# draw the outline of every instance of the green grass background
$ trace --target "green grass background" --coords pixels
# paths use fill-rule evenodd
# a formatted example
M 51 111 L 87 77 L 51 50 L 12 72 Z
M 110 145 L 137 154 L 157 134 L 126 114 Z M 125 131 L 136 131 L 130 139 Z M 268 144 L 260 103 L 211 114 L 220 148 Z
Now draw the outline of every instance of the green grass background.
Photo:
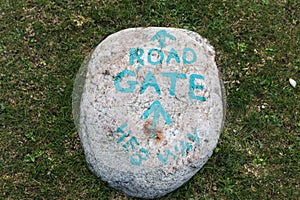
M 194 31 L 207 38 L 216 49 L 216 62 L 222 73 L 227 95 L 227 116 L 225 127 L 213 156 L 193 178 L 175 191 L 162 198 L 163 199 L 299 199 L 300 105 L 300 1 L 294 0 L 211 0 L 148 1 L 118 0 L 89 1 L 69 0 L 0 0 L 0 199 L 132 199 L 113 189 L 96 177 L 88 170 L 71 113 L 71 96 L 73 84 L 76 73 L 84 59 L 105 37 L 120 30 L 133 27 L 161 26 L 183 28 Z M 289 78 L 293 78 L 298 84 L 294 89 L 289 83 Z

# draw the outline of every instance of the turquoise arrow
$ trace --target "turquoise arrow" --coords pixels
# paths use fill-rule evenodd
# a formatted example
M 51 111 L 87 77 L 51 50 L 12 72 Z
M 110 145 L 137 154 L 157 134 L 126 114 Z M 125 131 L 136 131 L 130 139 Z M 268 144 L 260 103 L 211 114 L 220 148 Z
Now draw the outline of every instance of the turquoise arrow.
M 156 99 L 144 113 L 143 112 L 142 119 L 147 119 L 153 112 L 154 114 L 154 116 L 152 122 L 152 129 L 156 128 L 155 127 L 156 121 L 157 123 L 161 114 L 164 120 L 165 120 L 167 124 L 172 124 L 172 123 L 171 119 L 169 115 L 165 110 L 161 104 L 160 101 L 157 100 Z
M 166 42 L 166 38 L 168 38 L 172 40 L 176 40 L 176 37 L 168 33 L 164 30 L 161 30 L 157 32 L 151 39 L 151 41 L 159 40 L 158 41 L 161 48 L 162 48 L 166 47 L 165 42 Z

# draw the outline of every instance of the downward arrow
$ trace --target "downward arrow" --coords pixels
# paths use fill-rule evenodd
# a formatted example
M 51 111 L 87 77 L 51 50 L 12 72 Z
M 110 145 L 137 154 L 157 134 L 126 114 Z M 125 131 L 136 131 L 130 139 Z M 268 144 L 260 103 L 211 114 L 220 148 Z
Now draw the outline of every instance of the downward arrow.
M 155 125 L 158 121 L 161 114 L 164 120 L 165 120 L 167 124 L 172 124 L 172 123 L 171 119 L 169 115 L 165 110 L 161 104 L 160 101 L 157 100 L 156 99 L 144 113 L 143 112 L 142 119 L 147 119 L 153 112 L 154 114 L 152 121 L 152 129 L 155 129 Z

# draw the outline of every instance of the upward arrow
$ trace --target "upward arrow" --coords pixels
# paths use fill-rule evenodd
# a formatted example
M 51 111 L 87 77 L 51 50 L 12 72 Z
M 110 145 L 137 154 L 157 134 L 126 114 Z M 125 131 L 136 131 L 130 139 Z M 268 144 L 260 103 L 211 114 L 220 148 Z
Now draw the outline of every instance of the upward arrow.
M 155 127 L 155 125 L 158 121 L 161 114 L 164 120 L 165 120 L 167 124 L 172 124 L 172 123 L 171 119 L 169 115 L 165 110 L 161 104 L 160 101 L 157 100 L 156 99 L 144 113 L 143 112 L 142 119 L 146 119 L 148 118 L 150 114 L 154 113 L 154 115 L 152 121 L 152 129 L 156 128 Z
M 153 41 L 158 40 L 159 44 L 160 47 L 162 48 L 166 47 L 165 42 L 166 42 L 166 38 L 168 38 L 172 40 L 176 40 L 176 37 L 168 33 L 164 30 L 161 30 L 157 32 L 151 39 L 151 41 Z

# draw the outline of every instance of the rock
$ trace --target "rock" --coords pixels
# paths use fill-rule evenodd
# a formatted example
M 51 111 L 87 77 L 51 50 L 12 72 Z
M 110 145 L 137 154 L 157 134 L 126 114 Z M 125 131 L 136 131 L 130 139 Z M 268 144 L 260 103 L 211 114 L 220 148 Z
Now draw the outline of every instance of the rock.
M 73 97 L 73 113 L 75 122 L 82 144 L 89 168 L 101 179 L 108 182 L 111 186 L 131 196 L 150 199 L 160 197 L 176 189 L 191 178 L 205 163 L 212 154 L 217 144 L 224 121 L 225 111 L 224 95 L 221 90 L 223 86 L 214 59 L 215 53 L 213 48 L 197 33 L 181 29 L 169 28 L 150 27 L 126 29 L 111 35 L 101 42 L 84 62 L 77 75 L 74 86 Z
M 294 79 L 290 78 L 289 77 L 289 82 L 292 87 L 295 88 L 297 83 L 296 82 Z

